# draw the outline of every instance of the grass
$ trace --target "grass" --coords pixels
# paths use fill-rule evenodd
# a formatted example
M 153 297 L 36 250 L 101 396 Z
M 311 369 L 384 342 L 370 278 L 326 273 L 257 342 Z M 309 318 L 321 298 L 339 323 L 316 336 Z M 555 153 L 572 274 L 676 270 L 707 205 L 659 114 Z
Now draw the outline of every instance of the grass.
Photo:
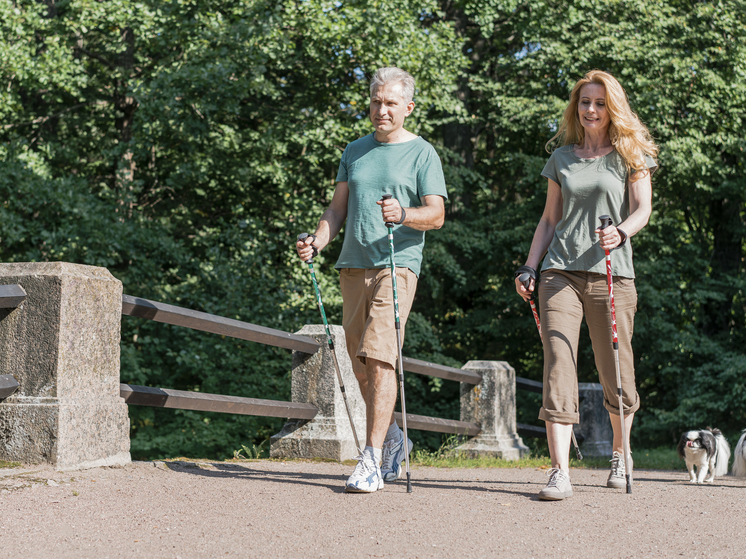
M 472 458 L 462 455 L 456 448 L 458 441 L 455 437 L 445 442 L 438 450 L 432 452 L 425 450 L 415 450 L 412 455 L 411 464 L 425 466 L 447 468 L 537 468 L 546 469 L 551 467 L 551 462 L 548 456 L 533 452 L 526 457 L 514 461 L 488 457 Z M 679 458 L 675 448 L 642 449 L 633 451 L 634 465 L 636 469 L 665 470 L 685 470 L 684 462 Z M 609 469 L 609 457 L 584 457 L 583 461 L 576 460 L 574 450 L 571 450 L 570 468 Z
M 12 462 L 0 460 L 0 468 L 13 468 L 20 467 L 22 464 L 19 462 Z

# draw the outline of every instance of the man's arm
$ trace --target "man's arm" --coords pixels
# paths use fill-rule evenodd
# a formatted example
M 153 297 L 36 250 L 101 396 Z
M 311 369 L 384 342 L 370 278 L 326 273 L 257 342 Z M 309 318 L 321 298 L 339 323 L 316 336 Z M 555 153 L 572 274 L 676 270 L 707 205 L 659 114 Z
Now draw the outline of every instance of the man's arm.
M 307 238 L 305 242 L 299 240 L 296 244 L 296 248 L 299 255 L 303 261 L 307 261 L 313 257 L 313 249 L 311 245 L 315 246 L 318 251 L 322 250 L 340 231 L 347 217 L 347 208 L 349 193 L 348 182 L 338 182 L 331 202 L 327 210 L 323 213 L 316 230 L 314 234 L 316 237 L 315 241 L 312 237 Z
M 420 198 L 422 205 L 418 207 L 413 207 L 403 208 L 404 214 L 404 221 L 401 223 L 415 230 L 424 231 L 441 228 L 444 222 L 445 216 L 444 200 L 442 196 L 438 195 L 427 195 Z M 402 207 L 396 199 L 392 198 L 388 200 L 382 200 L 377 202 L 381 207 L 384 221 L 397 223 L 401 221 L 402 215 Z

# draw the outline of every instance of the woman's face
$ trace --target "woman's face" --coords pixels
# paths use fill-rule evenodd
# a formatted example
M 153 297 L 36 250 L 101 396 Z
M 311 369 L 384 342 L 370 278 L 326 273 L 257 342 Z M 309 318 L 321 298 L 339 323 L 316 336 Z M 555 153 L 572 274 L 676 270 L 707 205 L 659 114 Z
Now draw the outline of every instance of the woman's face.
M 581 87 L 578 105 L 578 116 L 581 124 L 584 128 L 586 132 L 599 132 L 604 131 L 608 128 L 610 121 L 610 117 L 606 107 L 606 91 L 604 86 L 599 84 L 591 83 Z

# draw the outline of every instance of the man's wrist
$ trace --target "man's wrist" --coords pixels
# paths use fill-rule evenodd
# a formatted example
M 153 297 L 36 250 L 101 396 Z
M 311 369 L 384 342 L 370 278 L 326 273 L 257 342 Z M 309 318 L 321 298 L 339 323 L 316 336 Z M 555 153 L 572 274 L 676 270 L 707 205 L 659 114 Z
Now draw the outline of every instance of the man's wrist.
M 406 213 L 404 207 L 401 207 L 401 217 L 399 221 L 398 221 L 394 223 L 398 225 L 403 224 L 403 223 L 406 218 Z

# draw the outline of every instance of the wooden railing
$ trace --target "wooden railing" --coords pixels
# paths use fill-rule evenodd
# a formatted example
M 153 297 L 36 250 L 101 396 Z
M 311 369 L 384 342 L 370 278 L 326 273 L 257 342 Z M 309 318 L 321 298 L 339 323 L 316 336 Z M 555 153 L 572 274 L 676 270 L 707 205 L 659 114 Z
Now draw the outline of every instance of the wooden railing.
M 311 338 L 253 324 L 128 295 L 123 295 L 122 314 L 235 338 L 312 354 L 321 348 L 321 344 Z M 212 394 L 121 384 L 120 394 L 128 404 L 237 414 L 300 419 L 312 419 L 318 411 L 315 405 Z M 477 385 L 481 382 L 481 376 L 475 373 L 411 358 L 404 357 L 403 364 L 405 370 L 413 373 Z M 476 423 L 411 414 L 407 413 L 408 427 L 428 431 L 475 436 L 482 430 Z

